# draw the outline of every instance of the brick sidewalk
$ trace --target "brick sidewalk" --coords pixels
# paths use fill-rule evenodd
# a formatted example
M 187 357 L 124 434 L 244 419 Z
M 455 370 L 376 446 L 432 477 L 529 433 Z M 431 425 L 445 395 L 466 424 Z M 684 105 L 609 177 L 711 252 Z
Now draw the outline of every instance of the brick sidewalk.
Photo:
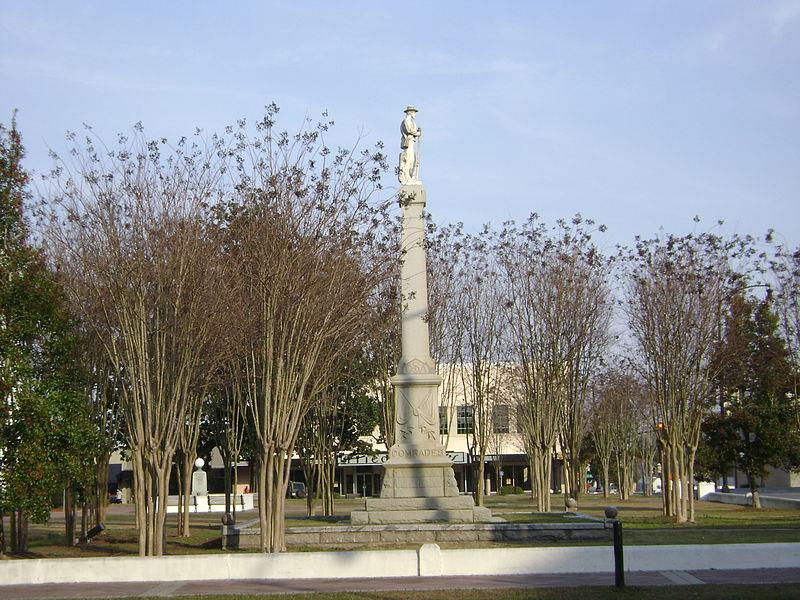
M 440 590 L 547 587 L 614 586 L 614 574 L 555 574 L 551 575 L 524 575 L 461 577 L 431 577 L 352 579 L 261 580 L 113 583 L 91 584 L 52 584 L 13 586 L 0 586 L 0 600 L 42 600 L 47 599 L 124 597 L 130 596 L 173 597 L 188 595 L 237 594 L 276 594 L 318 592 L 331 592 L 427 590 Z M 800 568 L 792 569 L 635 572 L 626 572 L 626 583 L 630 586 L 667 586 L 672 585 L 800 583 Z

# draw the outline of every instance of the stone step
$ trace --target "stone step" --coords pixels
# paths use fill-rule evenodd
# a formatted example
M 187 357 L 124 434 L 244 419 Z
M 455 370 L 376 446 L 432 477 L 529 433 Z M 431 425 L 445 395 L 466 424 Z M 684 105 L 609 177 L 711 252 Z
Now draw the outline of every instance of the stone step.
M 402 523 L 422 523 L 431 522 L 470 523 L 480 519 L 483 515 L 476 519 L 475 509 L 457 509 L 451 510 L 444 509 L 440 510 L 395 510 L 355 511 L 351 512 L 351 521 L 352 525 Z
M 420 497 L 398 498 L 370 498 L 366 499 L 365 506 L 367 511 L 408 510 L 462 510 L 467 509 L 471 510 L 474 506 L 474 502 L 472 496 L 466 495 L 465 496 L 445 497 Z

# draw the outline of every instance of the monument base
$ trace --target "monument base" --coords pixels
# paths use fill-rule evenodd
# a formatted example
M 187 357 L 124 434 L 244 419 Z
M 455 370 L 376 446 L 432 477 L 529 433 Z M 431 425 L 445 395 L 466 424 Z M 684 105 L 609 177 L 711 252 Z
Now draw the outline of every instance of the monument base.
M 364 510 L 352 511 L 350 516 L 352 525 L 404 523 L 434 523 L 438 522 L 459 523 L 495 522 L 489 509 L 475 506 L 472 496 L 459 494 L 452 467 L 448 460 L 446 464 L 409 464 L 399 460 L 395 465 L 391 459 L 384 464 L 385 469 L 381 497 L 366 499 Z

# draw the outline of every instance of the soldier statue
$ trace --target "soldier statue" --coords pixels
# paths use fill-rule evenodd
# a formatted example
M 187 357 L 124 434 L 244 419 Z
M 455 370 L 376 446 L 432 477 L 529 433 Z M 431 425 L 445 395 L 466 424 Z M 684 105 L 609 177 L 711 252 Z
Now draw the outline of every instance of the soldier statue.
M 404 111 L 406 115 L 401 124 L 401 150 L 399 162 L 399 180 L 402 185 L 418 185 L 422 182 L 419 179 L 419 162 L 418 151 L 415 151 L 415 143 L 418 143 L 422 132 L 421 128 L 416 125 L 415 118 L 417 110 L 414 106 L 408 106 Z

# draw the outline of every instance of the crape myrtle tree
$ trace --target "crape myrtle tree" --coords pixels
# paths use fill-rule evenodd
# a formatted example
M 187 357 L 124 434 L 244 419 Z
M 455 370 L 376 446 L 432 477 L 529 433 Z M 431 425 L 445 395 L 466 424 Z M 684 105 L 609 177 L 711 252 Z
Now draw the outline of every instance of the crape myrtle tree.
M 332 121 L 310 124 L 294 135 L 275 129 L 276 108 L 273 104 L 251 134 L 243 122 L 231 132 L 238 145 L 234 146 L 229 177 L 233 185 L 220 219 L 226 261 L 235 267 L 233 276 L 241 288 L 230 311 L 242 324 L 243 333 L 236 353 L 245 360 L 245 402 L 253 427 L 258 472 L 260 547 L 263 552 L 284 551 L 284 507 L 292 456 L 303 418 L 339 376 L 340 357 L 357 345 L 356 339 L 365 335 L 361 324 L 374 291 L 388 273 L 385 236 L 386 204 L 374 201 L 386 163 L 380 145 L 372 150 L 329 149 L 324 140 Z
M 626 256 L 630 270 L 626 288 L 625 310 L 638 359 L 636 364 L 639 375 L 645 383 L 656 425 L 663 472 L 662 499 L 665 514 L 679 522 L 694 521 L 693 483 L 695 459 L 700 439 L 701 422 L 714 402 L 716 373 L 723 363 L 713 359 L 724 307 L 735 286 L 741 285 L 742 276 L 734 269 L 734 262 L 752 256 L 751 239 L 738 237 L 726 238 L 710 233 L 701 233 L 638 241 Z
M 108 148 L 88 130 L 82 141 L 74 133 L 67 136 L 73 146 L 66 161 L 56 156 L 46 198 L 51 209 L 47 238 L 51 255 L 76 313 L 101 343 L 113 371 L 111 376 L 119 383 L 119 403 L 125 423 L 127 449 L 132 460 L 140 555 L 162 555 L 164 550 L 168 487 L 174 458 L 185 423 L 193 413 L 209 377 L 214 373 L 215 345 L 226 305 L 219 248 L 208 212 L 224 189 L 220 184 L 229 140 L 216 136 L 206 140 L 198 130 L 193 139 L 183 138 L 173 146 L 165 139 L 148 139 L 139 123 L 129 135 L 120 135 L 116 147 Z
M 522 225 L 507 223 L 498 240 L 497 250 L 502 272 L 512 363 L 517 365 L 513 380 L 517 403 L 517 420 L 529 457 L 533 495 L 539 511 L 549 511 L 552 462 L 560 433 L 570 448 L 565 453 L 568 460 L 573 459 L 568 471 L 575 486 L 581 480 L 583 467 L 579 458 L 585 430 L 583 421 L 589 381 L 599 363 L 608 333 L 610 302 L 607 289 L 605 261 L 590 239 L 593 222 L 576 215 L 569 224 L 561 219 L 551 231 L 534 215 Z M 567 416 L 572 424 L 562 431 Z
M 178 508 L 178 532 L 181 537 L 190 537 L 190 515 L 191 487 L 194 464 L 197 457 L 198 444 L 200 440 L 201 424 L 204 413 L 207 413 L 204 400 L 195 397 L 191 397 L 183 418 L 182 426 L 179 431 L 175 457 L 175 465 L 177 473 L 179 503 Z
M 112 453 L 122 446 L 121 423 L 121 413 L 119 405 L 119 382 L 115 379 L 113 367 L 109 361 L 100 343 L 91 337 L 91 333 L 83 327 L 86 332 L 82 340 L 84 345 L 83 363 L 87 372 L 87 385 L 86 394 L 91 418 L 97 433 L 96 446 L 93 453 L 94 459 L 94 488 L 90 495 L 92 503 L 91 511 L 91 520 L 95 526 L 105 522 L 108 504 L 109 466 Z
M 614 457 L 616 465 L 617 483 L 621 500 L 626 500 L 631 496 L 634 490 L 634 463 L 643 419 L 640 407 L 643 403 L 643 385 L 634 374 L 622 370 L 610 374 L 607 380 L 607 388 L 605 392 L 609 396 L 615 417 L 612 428 Z
M 621 499 L 628 499 L 634 490 L 634 462 L 639 452 L 639 443 L 643 432 L 649 427 L 643 407 L 644 403 L 644 391 L 642 383 L 623 363 L 608 368 L 599 374 L 593 383 L 593 398 L 591 406 L 591 420 L 592 436 L 604 479 L 604 496 L 608 498 L 608 481 L 612 464 L 616 467 L 616 481 Z
M 315 500 L 321 500 L 322 514 L 327 517 L 333 516 L 335 496 L 335 471 L 340 455 L 356 456 L 372 454 L 372 445 L 360 438 L 370 436 L 378 423 L 380 407 L 370 393 L 370 382 L 380 376 L 369 356 L 354 347 L 335 368 L 338 374 L 334 383 L 320 393 L 318 401 L 314 402 L 304 418 L 296 446 L 302 464 L 307 486 L 307 516 L 315 515 Z
M 572 321 L 570 338 L 573 349 L 568 358 L 564 417 L 560 425 L 559 440 L 563 457 L 565 494 L 577 500 L 584 483 L 586 469 L 582 459 L 588 426 L 590 383 L 601 367 L 609 344 L 613 308 L 609 282 L 609 263 L 597 250 L 591 242 L 591 233 L 577 228 L 572 234 L 572 260 L 564 263 L 565 275 L 572 288 L 573 300 L 570 307 Z M 576 218 L 572 223 L 577 227 L 584 225 L 591 227 L 594 223 Z M 604 231 L 604 227 L 600 225 L 599 230 Z
M 247 420 L 246 409 L 244 402 L 243 377 L 240 371 L 242 360 L 231 358 L 224 370 L 219 373 L 220 380 L 211 389 L 205 399 L 201 427 L 201 431 L 205 431 L 209 439 L 209 445 L 218 449 L 223 463 L 223 478 L 225 498 L 225 512 L 236 513 L 237 507 L 234 496 L 239 493 L 238 464 L 242 458 L 249 424 Z
M 458 357 L 464 334 L 465 319 L 460 315 L 458 305 L 458 265 L 464 249 L 464 233 L 462 224 L 438 226 L 428 217 L 426 237 L 428 296 L 428 319 L 430 338 L 430 353 L 435 362 L 442 381 L 440 388 L 440 441 L 447 449 L 450 436 L 453 432 L 452 426 L 455 422 L 454 413 L 459 394 L 463 391 Z
M 472 417 L 472 429 L 467 431 L 468 446 L 472 454 L 471 459 L 475 467 L 474 497 L 476 505 L 483 506 L 485 491 L 485 469 L 486 455 L 491 441 L 493 421 L 493 410 L 501 393 L 503 335 L 505 323 L 501 289 L 497 286 L 498 270 L 493 245 L 493 233 L 487 226 L 477 235 L 467 235 L 462 238 L 460 255 L 455 257 L 456 271 L 456 282 L 452 319 L 457 321 L 455 326 L 459 333 L 454 364 L 457 369 L 464 398 L 464 405 Z
M 604 499 L 608 499 L 612 458 L 614 453 L 614 433 L 616 417 L 613 396 L 608 393 L 609 384 L 605 378 L 600 378 L 592 387 L 592 392 L 590 410 L 590 430 L 595 452 L 595 457 L 600 467 Z
M 92 449 L 96 444 L 83 391 L 85 378 L 79 360 L 77 327 L 66 309 L 63 294 L 42 253 L 30 245 L 28 225 L 24 216 L 25 204 L 30 198 L 27 174 L 21 166 L 24 150 L 14 119 L 9 129 L 0 124 L 0 556 L 6 553 L 5 517 L 9 517 L 11 553 L 27 552 L 29 521 L 42 523 L 48 520 L 53 498 L 63 489 L 83 488 L 91 475 Z
M 775 243 L 773 233 L 769 232 L 766 240 L 772 244 L 772 252 L 768 260 L 770 279 L 773 292 L 772 299 L 772 309 L 778 317 L 779 330 L 783 337 L 793 369 L 793 387 L 792 392 L 795 403 L 800 397 L 800 246 L 793 248 L 781 243 Z
M 650 497 L 653 493 L 653 478 L 657 449 L 657 441 L 652 419 L 649 415 L 649 404 L 645 399 L 645 404 L 640 410 L 644 413 L 639 415 L 641 418 L 636 446 L 636 461 L 638 465 L 637 472 L 641 479 L 643 496 Z
M 370 303 L 370 311 L 364 315 L 367 335 L 362 347 L 364 366 L 375 375 L 365 383 L 367 395 L 373 399 L 379 409 L 379 415 L 376 442 L 385 445 L 387 451 L 395 442 L 395 413 L 394 390 L 391 380 L 395 373 L 400 357 L 400 313 L 401 301 L 398 283 L 400 279 L 399 268 L 400 264 L 396 261 L 390 273 L 384 281 L 380 282 Z M 399 233 L 393 237 L 398 241 L 388 253 L 399 256 Z

